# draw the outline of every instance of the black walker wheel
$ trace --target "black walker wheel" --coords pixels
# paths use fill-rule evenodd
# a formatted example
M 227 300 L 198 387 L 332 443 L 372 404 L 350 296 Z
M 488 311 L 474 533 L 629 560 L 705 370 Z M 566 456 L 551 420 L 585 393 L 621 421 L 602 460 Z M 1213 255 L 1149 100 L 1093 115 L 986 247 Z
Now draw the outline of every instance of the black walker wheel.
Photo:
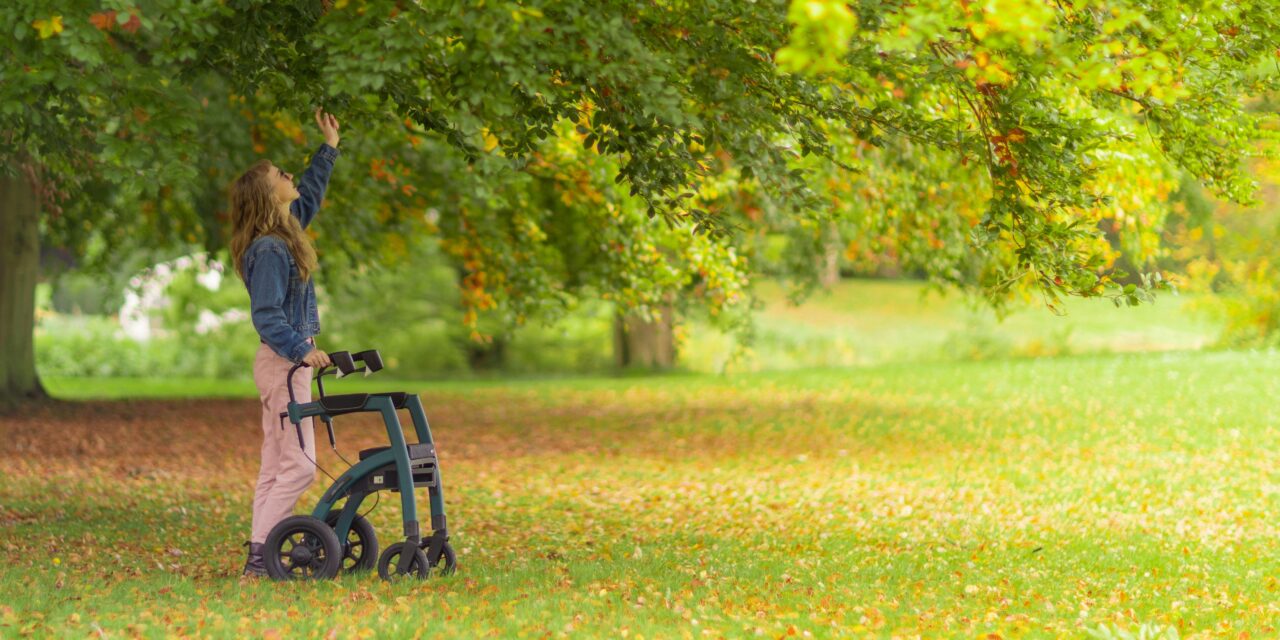
M 406 575 L 397 573 L 401 553 L 406 547 L 406 543 L 402 541 L 388 546 L 378 559 L 378 573 L 381 578 L 389 581 L 406 577 L 411 577 L 419 579 L 425 579 L 430 575 L 430 570 L 425 553 L 419 548 L 413 547 L 414 557 L 411 561 Z
M 457 568 L 456 555 L 451 545 L 447 541 L 442 545 L 441 557 L 437 558 L 435 562 L 429 562 L 433 574 L 445 576 L 454 574 Z M 429 538 L 422 543 L 424 551 L 429 547 L 430 540 Z
M 310 516 L 296 515 L 285 519 L 274 527 L 269 534 L 265 544 L 263 553 L 268 575 L 276 580 L 327 579 L 335 577 L 342 566 L 343 557 L 341 545 L 334 530 L 323 522 Z
M 367 571 L 375 568 L 378 558 L 379 546 L 375 531 L 371 523 L 364 516 L 356 515 L 353 519 L 346 540 L 340 540 L 343 556 L 340 572 L 345 573 L 350 573 Z M 331 510 L 324 520 L 332 529 L 336 525 L 342 510 Z

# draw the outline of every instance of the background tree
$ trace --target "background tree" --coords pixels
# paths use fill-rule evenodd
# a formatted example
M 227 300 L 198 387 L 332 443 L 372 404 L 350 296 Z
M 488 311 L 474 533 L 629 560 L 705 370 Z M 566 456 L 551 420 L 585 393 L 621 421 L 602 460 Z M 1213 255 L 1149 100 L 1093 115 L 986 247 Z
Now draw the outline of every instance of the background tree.
M 542 230 L 563 210 L 530 208 L 550 140 L 574 138 L 601 157 L 645 217 L 702 232 L 720 260 L 732 261 L 762 227 L 828 228 L 833 214 L 810 172 L 830 164 L 852 173 L 866 170 L 846 154 L 851 147 L 910 143 L 957 162 L 981 215 L 950 259 L 927 262 L 930 275 L 998 300 L 1031 286 L 1048 296 L 1108 294 L 1136 303 L 1144 291 L 1131 284 L 1119 289 L 1101 224 L 1108 217 L 1138 215 L 1150 198 L 1130 202 L 1131 184 L 1104 178 L 1156 154 L 1227 198 L 1244 199 L 1251 190 L 1237 163 L 1260 135 L 1255 117 L 1241 109 L 1240 96 L 1273 88 L 1276 74 L 1257 72 L 1275 53 L 1278 18 L 1267 0 L 1222 4 L 1128 0 L 1061 2 L 1035 0 L 796 2 L 433 2 L 93 2 L 7 2 L 0 13 L 12 30 L 0 72 L 0 150 L 8 174 L 22 166 L 27 178 L 0 183 L 5 230 L 22 229 L 13 246 L 31 247 L 35 225 L 46 242 L 81 252 L 94 235 L 104 249 L 83 259 L 90 268 L 141 251 L 171 253 L 224 244 L 223 188 L 236 172 L 265 152 L 287 165 L 301 163 L 312 146 L 298 123 L 316 102 L 340 114 L 349 131 L 325 214 L 316 226 L 328 278 L 344 277 L 344 263 L 378 260 L 397 237 L 437 229 L 463 262 L 466 304 L 519 318 L 564 307 L 574 295 L 596 292 L 563 278 L 566 250 Z M 29 345 L 33 250 L 0 252 L 2 333 L 1 396 L 38 394 Z M 613 260 L 596 282 L 638 286 L 608 293 L 646 305 L 667 299 L 671 279 L 633 277 L 635 261 Z M 750 206 L 706 209 L 696 194 L 727 171 L 751 198 Z M 695 286 L 696 261 L 659 251 L 658 260 Z M 919 216 L 946 216 L 949 208 L 919 209 Z
M 1171 199 L 1170 216 L 1163 230 L 1161 263 L 1164 268 L 1177 272 L 1186 289 L 1202 294 L 1201 306 L 1221 316 L 1224 326 L 1220 341 L 1223 346 L 1255 348 L 1274 346 L 1280 334 L 1280 281 L 1274 251 L 1280 232 L 1280 164 L 1274 159 L 1261 159 L 1251 163 L 1251 170 L 1261 184 L 1258 201 L 1248 206 L 1216 199 L 1189 176 L 1183 177 Z M 1268 95 L 1251 102 L 1250 109 L 1274 115 L 1278 110 L 1275 95 Z

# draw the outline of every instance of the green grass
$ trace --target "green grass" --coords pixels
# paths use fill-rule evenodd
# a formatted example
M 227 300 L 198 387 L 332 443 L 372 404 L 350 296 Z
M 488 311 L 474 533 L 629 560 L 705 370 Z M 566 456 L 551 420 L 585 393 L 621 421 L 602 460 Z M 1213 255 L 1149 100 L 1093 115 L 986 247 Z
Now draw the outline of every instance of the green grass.
M 1039 299 L 1012 305 L 1011 314 L 1000 322 L 988 307 L 976 307 L 960 296 L 931 293 L 919 282 L 882 280 L 844 280 L 828 291 L 819 291 L 799 307 L 789 304 L 779 286 L 763 282 L 758 291 L 766 306 L 757 317 L 759 336 L 751 356 L 728 367 L 736 372 L 815 367 L 878 364 L 889 362 L 926 362 L 1090 353 L 1197 349 L 1214 342 L 1220 330 L 1215 321 L 1194 309 L 1197 298 L 1162 293 L 1154 303 L 1132 308 L 1117 308 L 1107 299 L 1068 299 L 1060 316 L 1049 311 Z M 697 322 L 691 324 L 682 353 L 683 365 L 698 371 L 718 372 L 726 368 L 734 340 Z
M 241 584 L 231 576 L 242 562 L 258 443 L 257 403 L 244 383 L 74 381 L 78 397 L 219 392 L 248 398 L 98 402 L 0 419 L 5 482 L 0 490 L 0 636 L 84 637 L 101 629 L 107 636 L 450 637 L 842 637 L 1081 637 L 1090 629 L 1161 625 L 1188 637 L 1273 637 L 1277 632 L 1279 430 L 1280 361 L 1274 354 L 1222 352 L 1112 355 L 804 370 L 738 375 L 419 384 L 438 443 L 460 573 L 450 578 L 390 586 L 367 574 L 319 584 Z M 386 441 L 377 423 L 351 416 L 337 420 L 343 454 Z M 395 494 L 386 494 L 371 516 L 385 545 L 398 532 Z M 318 480 L 301 502 L 313 503 L 325 485 Z M 319 461 L 333 472 L 342 466 L 329 451 Z M 375 377 L 347 383 L 379 387 Z

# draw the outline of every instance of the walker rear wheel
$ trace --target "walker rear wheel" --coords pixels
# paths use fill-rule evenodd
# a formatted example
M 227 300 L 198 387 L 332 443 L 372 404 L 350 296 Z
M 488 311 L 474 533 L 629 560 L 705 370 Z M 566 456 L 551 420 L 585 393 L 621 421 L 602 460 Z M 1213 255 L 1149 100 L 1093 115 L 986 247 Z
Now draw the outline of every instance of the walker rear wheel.
M 346 540 L 340 541 L 342 552 L 341 572 L 346 573 L 362 572 L 375 568 L 378 558 L 379 544 L 372 524 L 364 517 L 356 515 L 353 520 L 347 534 Z M 331 510 L 324 521 L 331 527 L 336 527 L 341 511 Z
M 336 576 L 342 565 L 343 554 L 341 545 L 334 530 L 322 521 L 310 516 L 296 515 L 285 519 L 275 526 L 268 535 L 263 552 L 265 565 L 269 576 L 278 580 L 330 579 Z

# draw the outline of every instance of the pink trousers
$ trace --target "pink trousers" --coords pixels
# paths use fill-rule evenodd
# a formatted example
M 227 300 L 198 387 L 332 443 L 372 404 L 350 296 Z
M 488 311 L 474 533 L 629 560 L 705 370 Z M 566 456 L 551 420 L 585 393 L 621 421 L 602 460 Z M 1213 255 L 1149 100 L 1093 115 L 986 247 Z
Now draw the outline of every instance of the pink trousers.
M 301 425 L 305 451 L 299 446 L 297 428 L 285 417 L 283 430 L 279 414 L 286 411 L 289 400 L 286 375 L 294 363 L 278 355 L 267 344 L 261 344 L 254 361 L 254 378 L 262 404 L 263 445 L 261 451 L 261 466 L 254 495 L 251 542 L 264 543 L 271 529 L 278 523 L 291 515 L 298 499 L 314 481 L 316 475 L 313 418 L 304 418 Z M 310 401 L 312 370 L 304 366 L 293 375 L 293 387 L 296 400 L 301 403 Z

